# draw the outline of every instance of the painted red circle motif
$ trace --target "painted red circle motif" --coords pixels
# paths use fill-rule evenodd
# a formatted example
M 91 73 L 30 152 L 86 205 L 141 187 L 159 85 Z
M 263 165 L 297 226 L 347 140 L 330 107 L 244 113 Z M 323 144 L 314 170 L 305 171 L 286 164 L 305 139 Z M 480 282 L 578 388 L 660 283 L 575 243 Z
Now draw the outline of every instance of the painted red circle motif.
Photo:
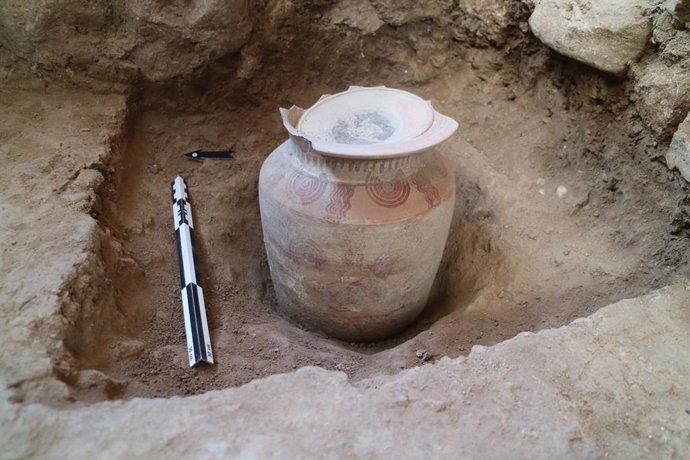
M 295 262 L 300 263 L 304 262 L 318 268 L 324 263 L 325 259 L 321 250 L 317 244 L 312 239 L 300 239 L 289 242 L 288 253 L 289 255 Z
M 312 203 L 319 199 L 325 192 L 327 184 L 323 178 L 310 176 L 298 172 L 294 172 L 287 182 L 287 196 L 294 202 L 304 205 Z
M 368 195 L 373 201 L 381 206 L 389 208 L 394 208 L 400 206 L 406 202 L 410 193 L 410 186 L 408 181 L 401 172 L 395 179 L 381 183 L 375 176 L 371 175 L 367 178 L 366 190 Z

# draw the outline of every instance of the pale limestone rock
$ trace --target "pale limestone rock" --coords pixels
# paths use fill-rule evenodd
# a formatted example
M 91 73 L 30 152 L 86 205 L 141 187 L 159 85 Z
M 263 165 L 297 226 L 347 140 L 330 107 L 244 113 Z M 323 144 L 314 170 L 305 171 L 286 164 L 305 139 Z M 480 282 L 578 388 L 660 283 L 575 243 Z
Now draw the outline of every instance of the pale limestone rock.
M 664 10 L 653 19 L 653 24 L 652 43 L 663 46 L 672 39 L 676 32 L 676 21 L 671 11 Z
M 374 33 L 385 24 L 378 16 L 376 11 L 369 0 L 355 0 L 347 2 L 336 2 L 325 15 L 325 19 L 331 23 L 337 25 L 343 24 L 362 31 L 366 33 Z
M 690 112 L 683 122 L 679 125 L 678 129 L 674 135 L 668 151 L 666 155 L 666 161 L 669 168 L 677 168 L 686 181 L 690 181 Z
M 153 80 L 160 80 L 186 73 L 210 60 L 235 52 L 247 41 L 251 29 L 248 4 L 248 0 L 216 0 L 181 2 L 164 2 L 153 0 L 128 0 L 125 9 L 125 15 L 128 32 L 137 38 L 137 43 L 130 51 L 132 61 L 141 69 L 145 76 Z
M 662 51 L 666 44 L 675 37 L 678 32 L 688 28 L 690 24 L 690 0 L 665 0 L 653 10 L 653 26 L 652 43 L 657 44 Z
M 669 136 L 690 110 L 690 31 L 678 31 L 666 44 L 662 52 L 632 67 L 631 71 L 635 81 L 632 93 L 638 111 L 642 119 L 648 127 L 658 135 Z
M 544 0 L 537 4 L 529 22 L 532 31 L 541 41 L 558 52 L 596 68 L 617 75 L 624 75 L 630 62 L 635 61 L 647 47 L 652 29 L 651 18 L 646 15 L 645 9 L 648 5 L 642 0 L 620 0 L 600 1 L 578 0 Z

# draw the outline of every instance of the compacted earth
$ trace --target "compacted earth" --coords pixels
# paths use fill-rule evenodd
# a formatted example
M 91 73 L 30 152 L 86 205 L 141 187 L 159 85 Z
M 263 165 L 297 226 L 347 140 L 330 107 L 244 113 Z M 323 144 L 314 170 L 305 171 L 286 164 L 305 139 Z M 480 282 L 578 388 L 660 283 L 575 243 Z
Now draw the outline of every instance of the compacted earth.
M 687 289 L 690 224 L 687 181 L 664 159 L 670 143 L 682 145 L 679 125 L 690 107 L 690 81 L 683 72 L 690 63 L 681 51 L 690 45 L 683 2 L 653 3 L 612 16 L 595 8 L 602 36 L 591 39 L 617 58 L 602 63 L 594 46 L 559 41 L 543 26 L 544 15 L 565 11 L 553 27 L 574 28 L 590 10 L 583 2 L 476 1 L 394 2 L 361 0 L 346 2 L 217 1 L 168 5 L 120 1 L 111 5 L 69 6 L 59 14 L 57 3 L 0 6 L 0 121 L 0 156 L 4 163 L 0 187 L 2 303 L 0 439 L 13 439 L 7 458 L 58 458 L 76 453 L 112 457 L 188 452 L 194 457 L 331 455 L 380 458 L 395 451 L 412 456 L 463 454 L 501 459 L 517 445 L 531 457 L 598 457 L 634 454 L 683 458 L 682 440 L 690 436 L 689 378 Z M 396 336 L 370 343 L 345 343 L 294 324 L 278 315 L 262 238 L 257 191 L 261 163 L 286 137 L 277 108 L 312 105 L 322 95 L 343 91 L 350 85 L 395 87 L 415 93 L 461 124 L 456 134 L 438 148 L 454 165 L 458 187 L 451 230 L 428 307 L 410 327 Z M 170 181 L 178 174 L 186 180 L 193 206 L 198 255 L 216 364 L 188 368 L 170 199 Z M 320 428 L 359 439 L 351 446 L 320 448 Z M 182 154 L 195 150 L 232 149 L 233 159 L 191 161 Z M 614 40 L 617 33 L 641 35 L 637 54 Z M 172 420 L 156 442 L 141 437 L 146 427 Z M 407 441 L 397 446 L 385 430 L 399 430 Z M 499 437 L 495 453 L 482 451 L 482 445 Z M 220 439 L 219 425 L 238 435 Z M 465 434 L 448 443 L 458 425 Z M 91 425 L 103 435 L 89 440 Z M 340 416 L 323 421 L 326 410 Z M 281 428 L 266 432 L 268 420 Z

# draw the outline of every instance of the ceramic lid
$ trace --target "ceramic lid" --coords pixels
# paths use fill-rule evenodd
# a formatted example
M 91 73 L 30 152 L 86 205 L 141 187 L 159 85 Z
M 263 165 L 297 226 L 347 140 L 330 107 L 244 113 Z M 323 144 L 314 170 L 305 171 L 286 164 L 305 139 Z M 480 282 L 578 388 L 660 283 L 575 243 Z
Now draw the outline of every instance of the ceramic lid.
M 413 94 L 404 91 L 383 87 L 351 87 L 348 91 L 323 97 L 303 114 L 296 128 L 307 137 L 329 143 L 352 145 L 387 144 L 404 142 L 416 138 L 428 130 L 434 121 L 434 111 L 430 103 Z

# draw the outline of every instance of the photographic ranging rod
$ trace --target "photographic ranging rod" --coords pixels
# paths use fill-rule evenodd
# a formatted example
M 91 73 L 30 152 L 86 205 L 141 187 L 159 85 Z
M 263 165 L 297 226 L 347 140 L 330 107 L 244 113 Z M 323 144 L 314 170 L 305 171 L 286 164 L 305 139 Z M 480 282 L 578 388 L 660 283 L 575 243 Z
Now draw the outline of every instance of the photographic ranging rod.
M 181 284 L 181 294 L 187 342 L 187 349 L 190 367 L 193 367 L 203 361 L 210 364 L 214 363 L 207 321 L 203 292 L 199 276 L 194 237 L 194 232 L 191 208 L 186 184 L 182 178 L 178 176 L 172 182 L 172 204 Z

